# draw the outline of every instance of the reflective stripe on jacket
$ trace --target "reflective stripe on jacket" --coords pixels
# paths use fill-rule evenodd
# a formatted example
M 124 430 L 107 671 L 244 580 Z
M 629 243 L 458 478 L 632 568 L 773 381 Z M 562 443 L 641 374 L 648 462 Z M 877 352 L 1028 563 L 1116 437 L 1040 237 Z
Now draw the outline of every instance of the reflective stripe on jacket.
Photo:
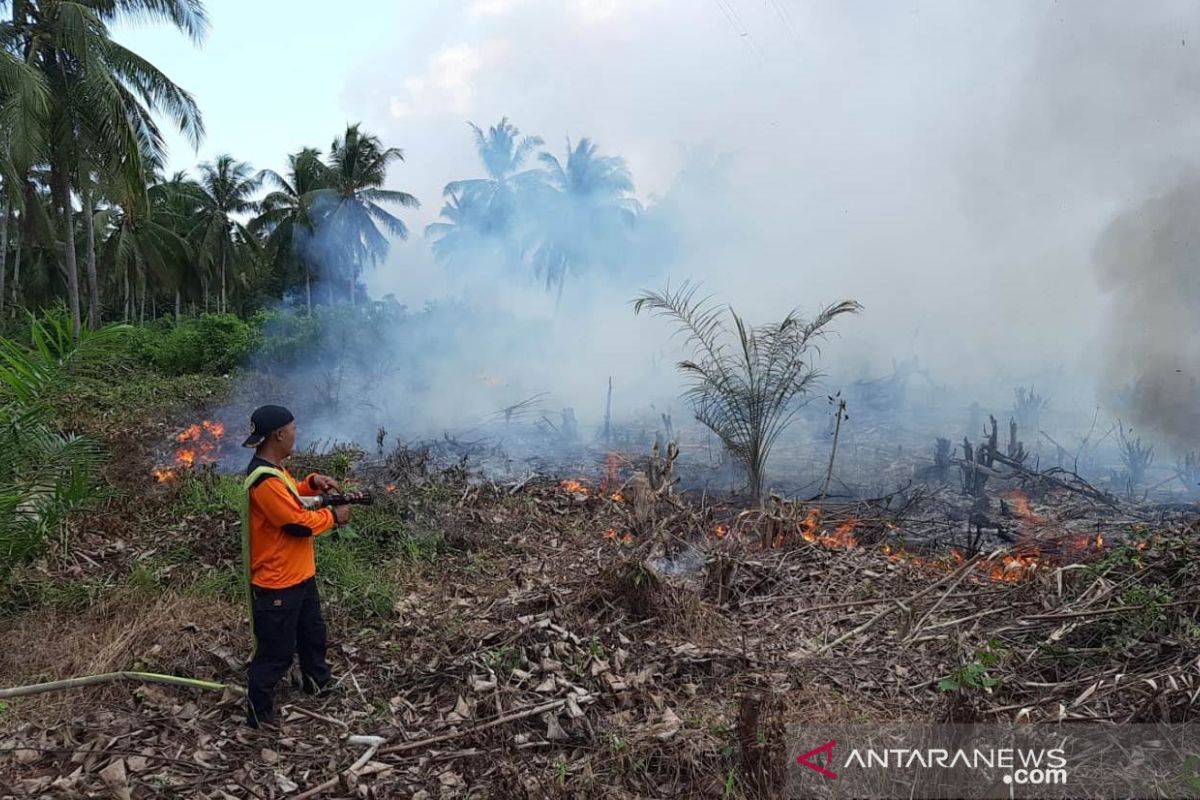
M 315 576 L 315 551 L 313 538 L 334 528 L 334 515 L 332 509 L 307 510 L 298 498 L 319 494 L 311 485 L 311 474 L 298 484 L 286 469 L 258 466 L 249 474 L 244 485 L 247 493 L 245 557 L 248 563 L 249 581 L 255 586 L 271 589 L 289 588 Z

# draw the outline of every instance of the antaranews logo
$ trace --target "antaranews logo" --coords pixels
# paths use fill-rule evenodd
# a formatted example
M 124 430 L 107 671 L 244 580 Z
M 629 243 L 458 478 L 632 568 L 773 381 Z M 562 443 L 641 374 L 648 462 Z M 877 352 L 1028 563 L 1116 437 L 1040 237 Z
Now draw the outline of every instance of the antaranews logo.
M 830 740 L 819 747 L 797 756 L 796 762 L 817 772 L 830 779 L 837 779 L 837 774 L 814 762 L 811 759 L 819 754 L 824 754 L 826 764 L 832 765 L 833 761 L 833 757 L 832 753 L 833 747 L 837 744 L 837 740 Z
M 1065 750 L 1058 748 L 1033 749 L 1005 747 L 1001 748 L 980 748 L 951 750 L 942 748 L 853 748 L 839 767 L 843 773 L 852 773 L 855 766 L 862 769 L 907 770 L 937 769 L 952 770 L 986 770 L 1002 773 L 1001 780 L 1007 785 L 1063 785 L 1067 783 Z M 833 750 L 839 741 L 833 739 L 796 757 L 797 764 L 808 768 L 831 780 L 839 779 L 839 774 L 830 769 L 835 765 Z

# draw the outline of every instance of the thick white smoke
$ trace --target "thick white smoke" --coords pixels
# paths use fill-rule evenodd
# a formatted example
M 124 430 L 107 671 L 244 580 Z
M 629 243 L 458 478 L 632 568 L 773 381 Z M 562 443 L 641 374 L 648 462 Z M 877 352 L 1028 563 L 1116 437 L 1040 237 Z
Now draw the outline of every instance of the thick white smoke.
M 423 199 L 422 211 L 405 215 L 414 236 L 366 279 L 374 297 L 391 294 L 415 310 L 427 301 L 462 304 L 463 319 L 417 338 L 399 328 L 391 351 L 432 345 L 440 377 L 422 394 L 384 384 L 379 393 L 400 398 L 432 429 L 484 413 L 501 399 L 468 384 L 480 373 L 502 377 L 513 396 L 544 391 L 596 422 L 610 374 L 628 408 L 667 403 L 677 387 L 668 365 L 678 354 L 661 323 L 632 316 L 628 301 L 641 289 L 696 279 L 755 322 L 777 318 L 794 306 L 810 309 L 844 297 L 863 302 L 864 314 L 838 322 L 842 336 L 824 350 L 833 389 L 914 356 L 936 384 L 947 387 L 964 409 L 972 398 L 1006 416 L 1015 385 L 1034 383 L 1056 411 L 1089 422 L 1098 402 L 1113 417 L 1112 383 L 1122 375 L 1099 365 L 1140 360 L 1137 344 L 1192 341 L 1197 326 L 1181 314 L 1157 318 L 1165 327 L 1144 340 L 1118 333 L 1141 321 L 1137 274 L 1112 267 L 1110 223 L 1154 194 L 1166 178 L 1192 162 L 1200 113 L 1190 7 L 1178 1 L 1137 8 L 1112 2 L 901 4 L 726 0 L 476 0 L 401 21 L 393 48 L 373 55 L 344 90 L 344 106 L 368 129 L 407 152 L 390 181 Z M 436 263 L 419 231 L 436 219 L 445 183 L 484 175 L 466 121 L 491 125 L 505 115 L 562 159 L 568 142 L 591 136 L 603 153 L 626 158 L 640 199 L 671 243 L 659 251 L 644 242 L 621 271 L 568 280 L 559 306 L 535 276 L 480 269 L 457 271 Z M 1140 245 L 1122 261 L 1146 271 L 1176 271 Z M 720 166 L 690 185 L 681 170 L 698 151 Z M 1114 315 L 1106 314 L 1108 289 L 1125 298 Z

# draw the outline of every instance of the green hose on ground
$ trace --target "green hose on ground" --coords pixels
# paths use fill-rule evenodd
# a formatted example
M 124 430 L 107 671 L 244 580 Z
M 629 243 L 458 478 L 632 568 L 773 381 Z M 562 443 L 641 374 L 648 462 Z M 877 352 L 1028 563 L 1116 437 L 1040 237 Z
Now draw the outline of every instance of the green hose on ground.
M 13 698 L 58 690 L 74 688 L 120 680 L 130 680 L 162 683 L 213 691 L 222 691 L 229 687 L 224 684 L 170 675 L 130 671 L 121 671 L 80 677 L 4 689 L 0 689 L 0 700 Z

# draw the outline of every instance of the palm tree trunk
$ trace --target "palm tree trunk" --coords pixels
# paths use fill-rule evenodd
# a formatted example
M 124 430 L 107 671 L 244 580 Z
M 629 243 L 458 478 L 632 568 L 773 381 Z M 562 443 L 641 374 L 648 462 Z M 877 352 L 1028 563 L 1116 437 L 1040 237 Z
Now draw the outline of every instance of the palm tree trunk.
M 65 263 L 67 274 L 67 290 L 71 316 L 73 336 L 78 339 L 81 326 L 78 267 L 74 236 L 74 217 L 69 182 L 67 177 L 60 167 L 53 167 L 52 172 L 63 220 L 63 236 Z
M 12 287 L 11 292 L 14 315 L 18 308 L 18 293 L 20 285 L 20 272 L 22 251 L 24 242 L 20 224 L 18 224 L 16 230 L 16 246 L 14 256 Z
M 225 313 L 226 309 L 226 259 L 224 249 L 222 248 L 220 271 L 220 295 L 218 305 L 218 313 Z
M 144 274 L 139 279 L 141 294 L 138 316 L 139 324 L 144 324 L 145 320 L 145 313 L 147 288 Z
M 89 327 L 94 329 L 100 326 L 100 306 L 97 273 L 95 244 L 94 211 L 91 200 L 90 186 L 87 185 L 88 177 L 84 177 L 85 186 L 82 194 L 84 221 L 86 236 L 86 268 L 89 296 L 89 307 L 88 311 Z
M 350 270 L 349 289 L 349 296 L 351 307 L 356 307 L 355 289 L 356 279 L 356 269 L 353 265 Z
M 6 202 L 0 199 L 0 214 L 2 214 L 2 221 L 0 221 L 0 316 L 2 316 L 5 297 L 4 291 L 6 284 L 6 272 L 11 210 Z
M 311 280 L 311 274 L 306 267 L 305 277 L 307 314 L 310 318 L 312 315 L 312 303 Z
M 181 314 L 181 293 L 179 288 L 177 287 L 175 294 L 175 318 L 177 322 Z
M 122 272 L 123 304 L 122 316 L 125 323 L 129 322 L 131 309 L 130 292 L 129 270 L 128 265 Z

